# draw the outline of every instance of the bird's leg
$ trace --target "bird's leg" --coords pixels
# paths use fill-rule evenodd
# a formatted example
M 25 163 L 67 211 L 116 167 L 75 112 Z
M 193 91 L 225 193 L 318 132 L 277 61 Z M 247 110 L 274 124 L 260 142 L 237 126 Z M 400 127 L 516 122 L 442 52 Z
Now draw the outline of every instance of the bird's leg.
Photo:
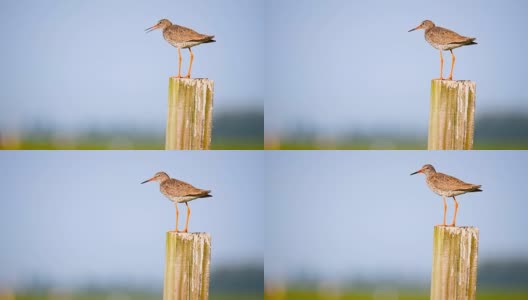
M 194 56 L 193 52 L 192 52 L 191 48 L 188 48 L 190 52 L 190 62 L 188 72 L 186 76 L 184 77 L 189 78 L 190 78 L 191 74 L 191 72 Z
M 454 201 L 455 203 L 455 207 L 453 220 L 451 225 L 449 226 L 455 226 L 457 213 L 458 207 L 458 203 L 455 197 L 453 196 Z
M 450 74 L 448 78 L 448 80 L 452 80 L 454 67 L 455 62 L 456 58 L 454 55 L 453 51 L 451 50 L 450 50 L 452 57 L 452 61 Z
M 182 61 L 181 50 L 178 46 L 179 65 L 178 63 L 178 73 L 177 78 L 182 78 L 181 73 L 181 67 Z
M 187 202 L 185 202 L 187 207 L 187 213 L 186 224 L 184 229 L 183 232 L 188 232 L 188 224 L 191 212 Z
M 441 64 L 440 71 L 440 78 L 434 79 L 437 80 L 444 80 L 443 75 L 443 68 L 444 62 L 442 52 L 442 50 L 440 50 L 440 60 Z
M 443 224 L 439 225 L 435 225 L 438 226 L 446 226 L 446 218 L 447 206 L 445 197 L 443 196 L 444 207 L 444 211 Z
M 177 202 L 175 202 L 176 214 L 176 229 L 173 231 L 171 232 L 179 232 L 178 227 L 179 212 Z
M 446 224 L 446 219 L 447 205 L 445 197 L 443 197 L 444 207 L 443 225 L 445 226 Z

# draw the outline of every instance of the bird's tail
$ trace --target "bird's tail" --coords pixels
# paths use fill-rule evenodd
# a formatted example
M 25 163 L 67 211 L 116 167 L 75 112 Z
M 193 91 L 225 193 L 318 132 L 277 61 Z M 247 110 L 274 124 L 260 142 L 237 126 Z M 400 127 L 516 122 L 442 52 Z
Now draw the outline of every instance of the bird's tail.
M 212 197 L 212 195 L 210 195 L 211 191 L 212 190 L 203 190 L 203 191 L 200 196 L 200 198 L 205 198 Z
M 475 185 L 471 191 L 472 192 L 482 192 L 483 190 L 481 189 L 481 185 Z
M 217 42 L 214 40 L 215 36 L 213 35 L 209 36 L 207 36 L 203 39 L 203 43 L 210 43 Z

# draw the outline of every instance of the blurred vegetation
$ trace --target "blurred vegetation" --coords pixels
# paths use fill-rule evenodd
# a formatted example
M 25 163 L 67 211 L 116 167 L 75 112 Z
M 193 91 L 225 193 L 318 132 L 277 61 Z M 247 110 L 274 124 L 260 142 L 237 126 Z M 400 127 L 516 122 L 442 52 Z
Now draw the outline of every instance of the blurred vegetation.
M 396 126 L 390 129 L 365 132 L 360 130 L 353 130 L 332 135 L 324 134 L 318 130 L 305 125 L 297 127 L 290 132 L 274 135 L 266 132 L 265 149 L 303 150 L 323 150 L 327 149 L 352 150 L 422 150 L 427 149 L 427 128 L 423 128 L 422 133 L 414 133 L 401 129 Z M 475 126 L 474 150 L 528 150 L 528 114 L 516 112 L 490 112 L 481 114 L 477 119 Z
M 247 294 L 254 293 L 263 295 L 264 287 L 264 273 L 263 266 L 258 266 L 225 267 L 221 267 L 218 269 L 213 271 L 211 277 L 210 290 L 219 293 L 229 293 L 233 291 Z
M 528 259 L 518 258 L 507 258 L 505 259 L 496 259 L 479 262 L 478 269 L 478 277 L 477 281 L 479 285 L 489 289 L 502 289 L 522 291 L 528 292 Z
M 43 294 L 18 294 L 14 295 L 0 294 L 0 300 L 75 300 L 158 300 L 163 298 L 161 294 L 130 293 L 122 292 L 100 293 L 79 293 L 55 292 L 57 293 Z M 261 294 L 246 294 L 212 293 L 209 298 L 211 300 L 261 300 L 265 297 Z
M 98 299 L 111 300 L 157 300 L 162 299 L 162 280 L 154 283 L 146 283 L 139 285 L 129 283 L 137 281 L 128 281 L 107 283 L 93 282 L 88 281 L 80 287 L 72 287 L 68 289 L 60 288 L 56 288 L 57 284 L 44 278 L 37 277 L 31 279 L 20 288 L 12 289 L 2 289 L 0 284 L 0 300 L 94 300 Z M 211 271 L 210 292 L 209 300 L 262 300 L 264 297 L 264 270 L 262 265 L 248 265 L 237 266 L 221 266 Z
M 295 279 L 287 282 L 275 281 L 266 281 L 265 300 L 312 299 L 336 300 L 383 299 L 414 300 L 429 299 L 429 283 L 420 278 L 413 281 L 403 281 L 396 276 L 385 278 L 378 278 L 367 280 L 359 280 L 355 279 L 341 282 L 329 282 L 318 280 L 316 276 L 312 276 L 303 273 Z M 477 300 L 493 300 L 497 299 L 514 300 L 528 299 L 528 258 L 506 257 L 479 262 L 477 281 Z
M 349 291 L 339 292 L 329 292 L 331 293 L 309 291 L 289 290 L 288 291 L 276 293 L 267 292 L 265 296 L 266 300 L 291 300 L 295 299 L 304 300 L 373 300 L 390 300 L 394 299 L 401 300 L 429 300 L 429 291 L 410 291 L 388 290 L 353 292 Z M 524 300 L 528 299 L 528 292 L 494 291 L 486 291 L 484 292 L 477 292 L 476 300 Z
M 135 126 L 114 126 L 110 128 L 91 128 L 67 133 L 47 126 L 41 122 L 37 122 L 21 132 L 9 132 L 0 130 L 0 149 L 6 149 L 15 150 L 19 149 L 30 150 L 152 150 L 163 150 L 165 146 L 165 128 L 155 131 L 140 129 Z M 264 146 L 264 118 L 263 111 L 252 109 L 251 110 L 217 113 L 213 121 L 212 149 L 221 150 L 261 150 Z

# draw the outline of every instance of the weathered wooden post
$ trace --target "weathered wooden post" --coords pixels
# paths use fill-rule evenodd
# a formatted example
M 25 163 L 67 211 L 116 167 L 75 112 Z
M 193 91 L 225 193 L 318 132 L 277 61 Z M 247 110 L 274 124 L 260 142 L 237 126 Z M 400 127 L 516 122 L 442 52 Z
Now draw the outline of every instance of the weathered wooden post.
M 431 287 L 430 300 L 448 300 L 475 299 L 476 295 L 477 265 L 479 232 L 478 228 L 472 227 L 452 227 L 437 225 L 434 229 L 433 263 L 431 279 Z
M 211 247 L 211 236 L 206 233 L 185 233 L 167 232 L 166 241 L 166 255 L 163 300 L 207 300 L 209 293 L 210 261 Z
M 459 81 L 443 80 L 432 80 L 431 85 L 430 116 L 429 121 L 428 150 L 469 150 L 473 149 L 474 127 L 475 97 L 476 86 L 475 82 L 464 80 Z
M 169 83 L 168 112 L 166 132 L 166 139 L 165 150 L 209 150 L 211 141 L 213 106 L 213 97 L 214 81 L 207 79 L 191 79 L 171 77 Z

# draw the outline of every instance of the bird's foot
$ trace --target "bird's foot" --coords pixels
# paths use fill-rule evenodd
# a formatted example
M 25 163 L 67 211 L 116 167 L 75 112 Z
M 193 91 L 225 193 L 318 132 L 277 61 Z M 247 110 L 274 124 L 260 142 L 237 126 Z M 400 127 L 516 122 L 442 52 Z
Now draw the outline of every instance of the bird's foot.
M 446 79 L 447 80 L 453 80 L 452 77 L 453 76 L 451 76 Z
M 188 231 L 189 230 L 185 229 L 182 231 L 180 232 L 187 233 Z
M 190 79 L 191 78 L 190 74 L 188 74 L 184 77 Z
M 449 226 L 445 224 L 445 223 L 443 224 L 436 224 L 435 227 L 438 226 Z
M 453 223 L 449 225 L 445 225 L 448 227 L 456 227 L 455 223 Z
M 438 78 L 434 78 L 433 80 L 446 80 L 442 77 Z
M 177 229 L 176 229 L 174 230 L 168 231 L 171 232 L 177 233 L 182 232 Z

